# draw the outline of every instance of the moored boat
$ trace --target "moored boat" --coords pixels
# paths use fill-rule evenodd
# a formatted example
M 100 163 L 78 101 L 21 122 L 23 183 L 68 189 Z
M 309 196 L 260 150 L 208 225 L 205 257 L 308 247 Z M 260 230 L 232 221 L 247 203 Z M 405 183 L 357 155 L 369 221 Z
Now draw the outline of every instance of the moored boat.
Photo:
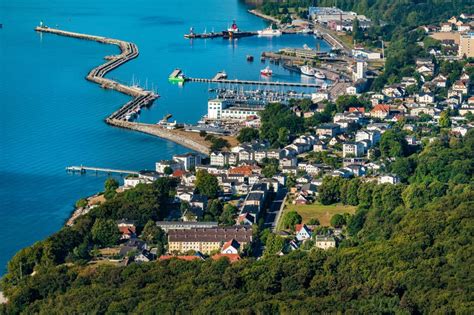
M 261 75 L 266 76 L 272 76 L 273 72 L 268 66 L 260 71 Z
M 311 66 L 305 65 L 300 68 L 302 74 L 309 76 L 315 76 L 315 71 Z

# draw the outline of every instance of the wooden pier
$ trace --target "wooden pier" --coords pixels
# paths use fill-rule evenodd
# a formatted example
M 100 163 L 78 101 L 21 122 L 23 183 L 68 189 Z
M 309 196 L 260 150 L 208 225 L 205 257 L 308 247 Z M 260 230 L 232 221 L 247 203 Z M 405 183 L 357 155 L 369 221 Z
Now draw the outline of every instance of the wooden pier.
M 80 165 L 82 166 L 69 166 L 65 168 L 67 172 L 84 174 L 89 171 L 97 173 L 101 173 L 114 174 L 112 173 L 118 174 L 125 175 L 123 174 L 137 175 L 140 173 L 136 171 L 127 170 L 115 169 L 105 168 L 101 168 L 84 166 Z
M 147 91 L 135 86 L 129 86 L 104 77 L 108 73 L 125 63 L 135 58 L 139 55 L 138 47 L 133 43 L 115 39 L 104 37 L 65 31 L 44 26 L 35 27 L 36 32 L 50 33 L 62 36 L 70 37 L 79 39 L 95 41 L 100 43 L 117 45 L 122 53 L 112 56 L 107 56 L 107 62 L 96 67 L 91 70 L 86 77 L 87 80 L 99 84 L 102 88 L 112 89 L 133 97 L 133 99 L 125 104 L 118 110 L 111 114 L 106 120 L 106 123 L 113 124 L 113 120 L 129 120 L 136 116 L 140 111 L 142 107 L 151 105 L 158 95 L 151 91 Z

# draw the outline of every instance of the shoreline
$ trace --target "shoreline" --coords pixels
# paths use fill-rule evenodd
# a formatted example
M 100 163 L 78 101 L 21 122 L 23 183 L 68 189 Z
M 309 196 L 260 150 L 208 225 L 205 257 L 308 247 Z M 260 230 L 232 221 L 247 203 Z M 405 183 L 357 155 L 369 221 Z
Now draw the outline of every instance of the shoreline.
M 280 20 L 274 17 L 267 15 L 264 14 L 256 9 L 248 9 L 247 12 L 256 16 L 263 19 L 264 20 L 272 22 L 278 24 L 276 25 L 280 25 Z

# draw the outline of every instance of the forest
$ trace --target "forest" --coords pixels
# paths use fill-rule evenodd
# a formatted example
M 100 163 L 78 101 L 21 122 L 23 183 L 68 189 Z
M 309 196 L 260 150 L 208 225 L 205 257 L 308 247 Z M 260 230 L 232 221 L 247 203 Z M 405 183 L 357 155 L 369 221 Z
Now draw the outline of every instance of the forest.
M 18 253 L 9 264 L 8 274 L 2 280 L 2 288 L 11 302 L 0 307 L 2 313 L 100 313 L 155 312 L 164 313 L 185 312 L 191 309 L 199 313 L 285 313 L 343 312 L 348 313 L 455 313 L 468 314 L 474 311 L 474 279 L 471 267 L 474 263 L 472 240 L 474 231 L 473 211 L 474 207 L 474 132 L 470 131 L 463 139 L 447 135 L 428 145 L 421 152 L 400 159 L 410 159 L 410 166 L 405 183 L 398 185 L 371 185 L 352 182 L 335 184 L 335 197 L 346 203 L 359 205 L 356 213 L 348 219 L 347 226 L 351 237 L 342 242 L 337 249 L 323 251 L 315 248 L 309 251 L 297 250 L 285 256 L 266 255 L 257 261 L 252 257 L 233 264 L 224 259 L 188 262 L 174 260 L 130 265 L 126 267 L 90 266 L 72 263 L 69 256 L 88 237 L 91 221 L 109 217 L 121 217 L 118 212 L 126 205 L 101 207 L 72 228 L 65 228 L 48 239 Z M 142 206 L 128 208 L 138 212 L 133 216 L 140 220 L 144 199 L 157 206 L 169 192 L 169 183 L 162 180 L 149 188 L 149 194 L 141 191 L 133 193 L 136 203 Z M 161 214 L 158 206 L 145 216 L 152 216 Z

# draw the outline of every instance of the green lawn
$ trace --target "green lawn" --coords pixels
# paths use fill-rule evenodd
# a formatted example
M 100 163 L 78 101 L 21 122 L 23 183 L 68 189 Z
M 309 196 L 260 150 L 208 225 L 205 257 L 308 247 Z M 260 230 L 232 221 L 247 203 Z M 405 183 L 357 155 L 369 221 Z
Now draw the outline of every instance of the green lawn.
M 315 218 L 319 220 L 322 226 L 330 226 L 330 220 L 334 214 L 339 214 L 348 213 L 353 214 L 357 208 L 354 206 L 348 206 L 341 204 L 325 205 L 315 202 L 314 204 L 304 205 L 295 205 L 287 203 L 280 218 L 279 225 L 280 230 L 280 226 L 281 218 L 284 216 L 285 212 L 295 210 L 301 215 L 303 219 L 303 223 L 307 223 L 310 219 Z

